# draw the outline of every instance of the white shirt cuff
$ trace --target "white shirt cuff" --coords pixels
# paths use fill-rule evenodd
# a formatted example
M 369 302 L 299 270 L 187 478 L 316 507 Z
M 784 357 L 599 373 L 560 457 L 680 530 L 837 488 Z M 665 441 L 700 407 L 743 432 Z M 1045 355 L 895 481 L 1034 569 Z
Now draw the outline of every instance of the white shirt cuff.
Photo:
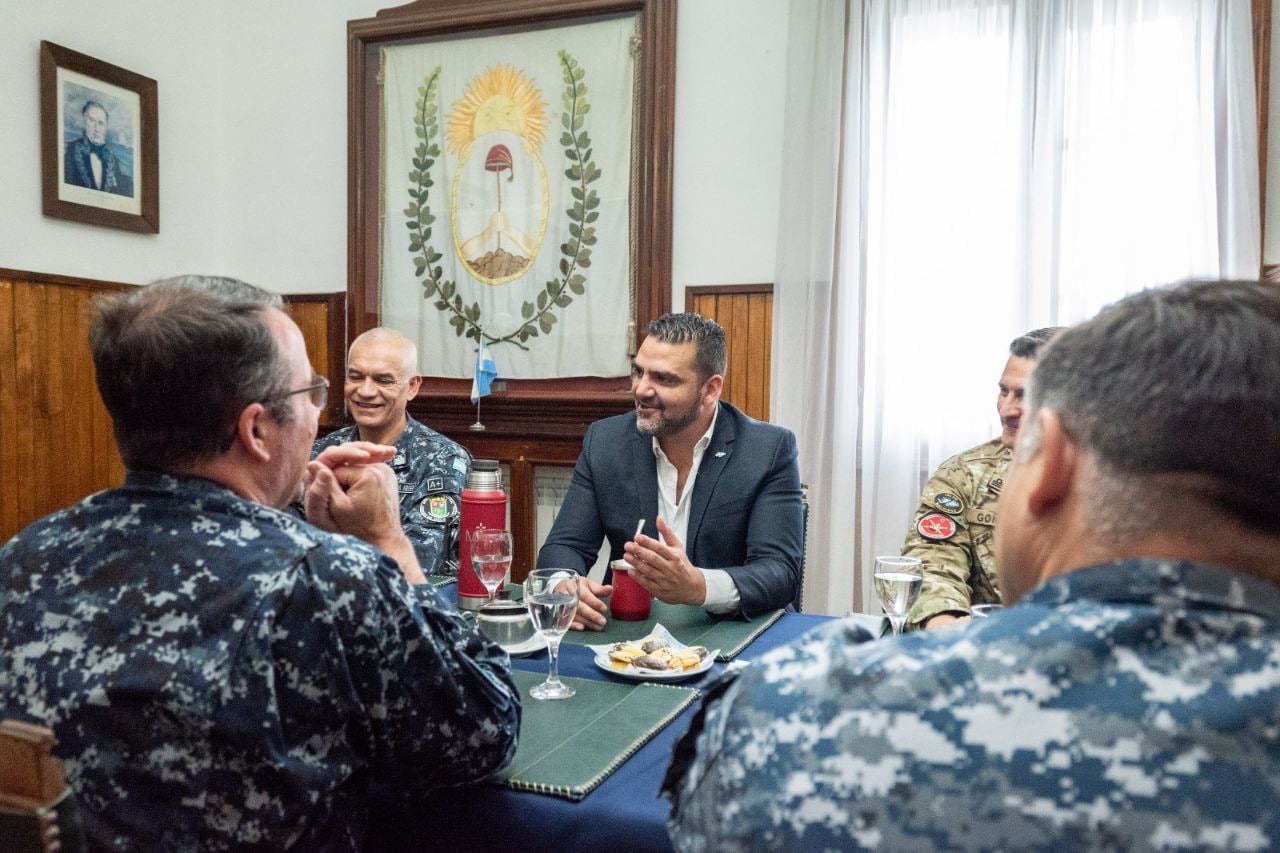
M 739 608 L 740 594 L 734 582 L 728 572 L 720 569 L 698 569 L 703 573 L 706 586 L 706 597 L 703 604 L 704 609 L 714 614 L 723 614 L 735 612 Z

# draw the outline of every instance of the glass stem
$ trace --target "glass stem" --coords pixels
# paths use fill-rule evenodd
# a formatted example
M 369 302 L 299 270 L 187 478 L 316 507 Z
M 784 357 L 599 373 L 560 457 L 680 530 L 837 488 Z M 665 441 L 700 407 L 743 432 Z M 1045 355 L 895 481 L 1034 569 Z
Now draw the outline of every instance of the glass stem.
M 549 671 L 547 683 L 552 684 L 559 684 L 558 669 L 558 650 L 560 643 L 560 638 L 548 639 Z

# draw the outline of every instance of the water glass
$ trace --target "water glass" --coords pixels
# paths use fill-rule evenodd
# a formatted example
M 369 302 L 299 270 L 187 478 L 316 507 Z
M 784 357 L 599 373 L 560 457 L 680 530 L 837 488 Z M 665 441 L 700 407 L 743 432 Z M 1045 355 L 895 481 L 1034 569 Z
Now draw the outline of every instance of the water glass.
M 558 651 L 561 639 L 573 621 L 578 606 L 580 577 L 575 571 L 564 569 L 538 569 L 531 572 L 524 582 L 524 599 L 534 626 L 547 642 L 549 661 L 549 674 L 547 680 L 533 687 L 529 693 L 534 699 L 564 699 L 574 695 L 575 689 L 559 680 L 558 672 Z
M 918 558 L 898 556 L 875 557 L 874 586 L 884 612 L 889 621 L 894 635 L 900 635 L 907 617 L 919 595 L 923 580 L 922 561 Z
M 505 530 L 492 530 L 481 527 L 472 532 L 470 536 L 470 552 L 473 569 L 489 594 L 487 603 L 492 603 L 498 589 L 503 582 L 512 562 L 513 546 L 511 534 Z

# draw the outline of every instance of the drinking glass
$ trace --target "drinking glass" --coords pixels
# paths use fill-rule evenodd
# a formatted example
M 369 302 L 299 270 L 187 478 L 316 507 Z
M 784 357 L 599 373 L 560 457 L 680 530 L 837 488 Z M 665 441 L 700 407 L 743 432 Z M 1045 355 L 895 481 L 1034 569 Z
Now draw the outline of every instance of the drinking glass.
M 976 604 L 971 606 L 970 610 L 972 618 L 987 618 L 993 615 L 997 612 L 1003 609 L 1003 605 L 992 603 L 985 603 L 983 604 Z
M 919 558 L 896 556 L 875 557 L 874 584 L 877 595 L 895 636 L 902 634 L 904 622 L 919 596 L 923 580 L 922 562 Z
M 479 528 L 473 532 L 470 538 L 470 552 L 474 571 L 490 595 L 486 604 L 492 602 L 508 571 L 512 560 L 512 537 L 508 531 Z
M 538 569 L 531 572 L 524 582 L 524 600 L 529 610 L 533 625 L 546 640 L 549 654 L 549 674 L 547 680 L 533 687 L 529 694 L 536 699 L 561 699 L 573 696 L 576 690 L 560 681 L 558 674 L 558 650 L 562 636 L 573 622 L 579 598 L 579 574 L 568 569 Z

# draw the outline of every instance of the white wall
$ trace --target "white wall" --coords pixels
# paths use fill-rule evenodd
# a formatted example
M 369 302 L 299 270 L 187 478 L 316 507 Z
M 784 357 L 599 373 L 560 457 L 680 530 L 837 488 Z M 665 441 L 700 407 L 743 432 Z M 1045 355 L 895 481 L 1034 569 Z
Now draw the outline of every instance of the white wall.
M 203 168 L 190 167 L 195 152 L 207 152 L 209 135 L 216 129 L 215 105 L 219 101 L 216 44 L 216 4 L 185 4 L 181 12 L 165 0 L 134 0 L 127 5 L 75 0 L 48 3 L 37 0 L 0 0 L 0 142 L 0 267 L 136 282 L 176 272 L 219 269 L 223 255 L 222 217 L 218 213 L 219 179 L 215 165 L 202 155 Z M 161 234 L 145 235 L 48 218 L 41 214 L 39 131 L 39 41 L 47 40 L 159 80 Z
M 685 285 L 774 282 L 781 167 L 789 0 L 680 0 L 678 12 L 673 220 L 673 310 L 683 310 Z
M 371 16 L 390 0 L 328 0 L 321 4 L 292 0 L 115 0 L 0 0 L 0 151 L 0 267 L 140 283 L 182 271 L 228 274 L 284 292 L 331 292 L 346 288 L 346 20 Z M 773 281 L 776 232 L 787 0 L 681 0 L 678 13 L 674 215 L 673 308 L 683 308 L 683 285 Z M 158 80 L 160 127 L 161 234 L 144 235 L 47 218 L 41 214 L 37 55 L 43 38 Z

